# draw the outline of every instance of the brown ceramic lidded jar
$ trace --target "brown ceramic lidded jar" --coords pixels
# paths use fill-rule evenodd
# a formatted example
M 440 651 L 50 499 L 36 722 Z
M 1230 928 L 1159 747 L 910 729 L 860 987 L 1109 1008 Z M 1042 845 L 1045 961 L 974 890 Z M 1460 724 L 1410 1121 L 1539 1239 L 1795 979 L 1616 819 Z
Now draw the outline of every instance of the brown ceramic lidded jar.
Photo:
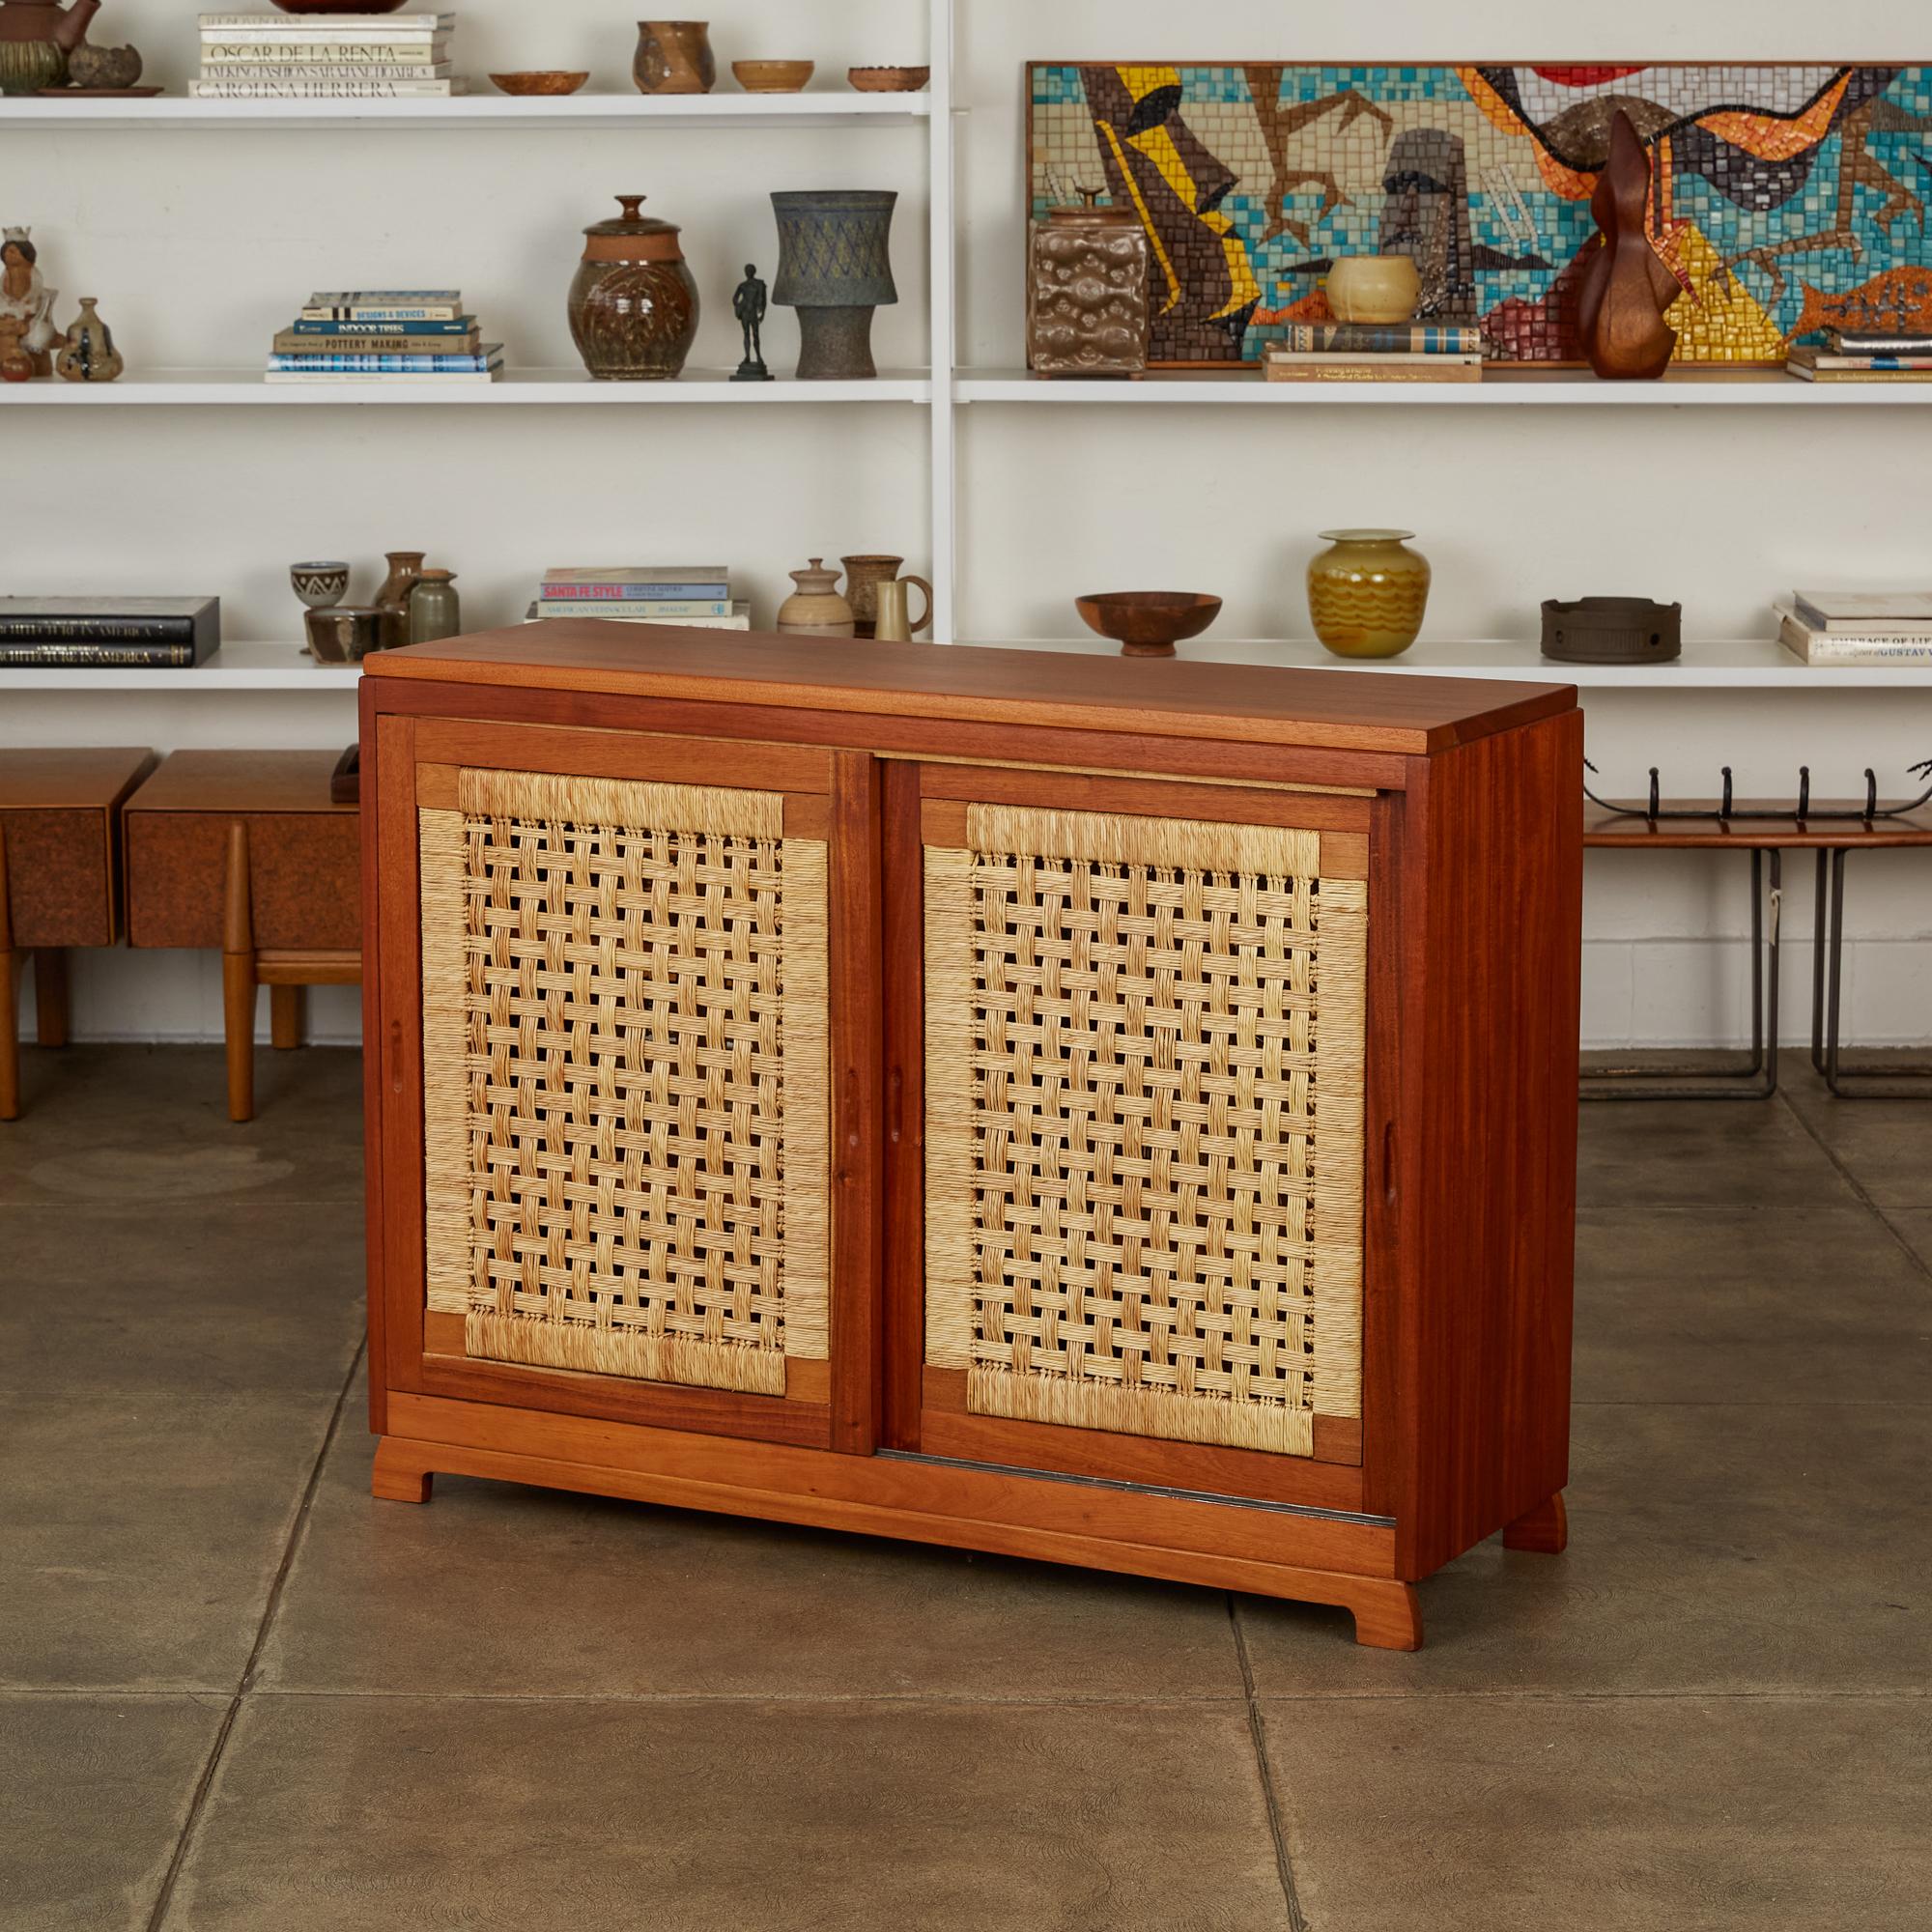
M 679 376 L 695 340 L 699 317 L 698 290 L 682 254 L 679 226 L 639 213 L 642 195 L 619 195 L 622 215 L 586 227 L 584 252 L 569 295 L 569 319 L 574 340 L 590 375 L 600 380 L 668 381 Z
M 1028 342 L 1030 366 L 1041 377 L 1138 377 L 1146 371 L 1150 340 L 1149 244 L 1146 231 L 1131 209 L 1097 206 L 1097 190 L 1082 188 L 1083 207 L 1055 209 L 1032 229 L 1028 287 Z

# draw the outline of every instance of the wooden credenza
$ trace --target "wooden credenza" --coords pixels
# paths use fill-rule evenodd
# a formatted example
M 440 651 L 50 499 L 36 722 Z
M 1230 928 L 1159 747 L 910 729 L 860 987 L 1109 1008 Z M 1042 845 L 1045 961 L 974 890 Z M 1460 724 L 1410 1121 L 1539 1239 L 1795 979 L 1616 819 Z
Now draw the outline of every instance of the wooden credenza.
M 554 621 L 372 658 L 361 685 L 373 1410 L 378 1495 L 422 1501 L 442 1470 L 1034 1556 L 1347 1606 L 1363 1642 L 1419 1644 L 1414 1581 L 1498 1529 L 1519 1548 L 1561 1548 L 1568 1437 L 1580 889 L 1580 715 L 1567 687 L 704 634 Z

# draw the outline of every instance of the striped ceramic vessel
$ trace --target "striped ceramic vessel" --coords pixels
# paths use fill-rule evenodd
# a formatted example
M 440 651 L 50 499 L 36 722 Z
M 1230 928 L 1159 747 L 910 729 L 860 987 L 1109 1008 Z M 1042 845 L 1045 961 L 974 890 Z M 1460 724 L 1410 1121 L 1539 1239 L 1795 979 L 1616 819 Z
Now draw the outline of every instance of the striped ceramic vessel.
M 1413 532 L 1394 529 L 1338 529 L 1319 533 L 1332 547 L 1310 563 L 1307 576 L 1309 605 L 1316 635 L 1329 651 L 1348 658 L 1388 658 L 1401 654 L 1415 640 L 1422 623 L 1433 573 L 1427 559 L 1405 547 Z

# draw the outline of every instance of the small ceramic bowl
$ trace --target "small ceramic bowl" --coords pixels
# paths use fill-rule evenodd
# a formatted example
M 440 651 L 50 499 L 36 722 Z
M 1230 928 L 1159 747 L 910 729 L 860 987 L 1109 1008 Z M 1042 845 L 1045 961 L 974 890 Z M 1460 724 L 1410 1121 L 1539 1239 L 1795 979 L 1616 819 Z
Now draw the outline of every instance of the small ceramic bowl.
M 856 91 L 872 92 L 913 92 L 923 90 L 930 80 L 930 66 L 916 67 L 854 67 L 848 70 L 848 81 Z
M 804 60 L 744 60 L 731 62 L 731 71 L 745 92 L 756 94 L 788 94 L 802 92 L 815 71 L 815 63 Z
M 311 610 L 327 609 L 339 604 L 347 592 L 351 567 L 346 561 L 327 560 L 300 562 L 290 566 L 291 583 L 298 599 Z
M 528 71 L 489 74 L 492 84 L 504 94 L 520 97 L 556 97 L 572 95 L 583 87 L 589 77 L 588 71 Z
M 1177 642 L 1194 638 L 1208 627 L 1222 609 L 1222 599 L 1203 593 L 1141 591 L 1094 594 L 1076 599 L 1076 609 L 1093 632 L 1121 642 L 1123 657 L 1172 657 Z
M 341 606 L 309 611 L 305 619 L 309 653 L 319 664 L 356 664 L 380 646 L 384 612 L 379 608 Z

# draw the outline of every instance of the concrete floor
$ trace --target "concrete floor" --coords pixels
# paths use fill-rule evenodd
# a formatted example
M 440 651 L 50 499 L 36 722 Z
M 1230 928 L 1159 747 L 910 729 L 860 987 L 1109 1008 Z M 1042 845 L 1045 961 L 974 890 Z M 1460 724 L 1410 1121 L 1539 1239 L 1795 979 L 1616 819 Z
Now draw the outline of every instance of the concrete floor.
M 1571 1552 L 1555 1560 L 1480 1548 L 1422 1586 L 1429 1647 L 1413 1657 L 1356 1649 L 1340 1612 L 440 1477 L 430 1509 L 371 1502 L 363 1399 L 357 1061 L 343 1051 L 262 1057 L 260 1122 L 227 1125 L 215 1052 L 95 1048 L 27 1056 L 28 1119 L 0 1130 L 0 1927 L 175 1932 L 897 1928 L 1315 1928 L 1315 1932 L 1911 1926 L 1932 1924 L 1932 1107 L 1831 1104 L 1806 1083 L 1773 1105 L 1586 1108 Z

